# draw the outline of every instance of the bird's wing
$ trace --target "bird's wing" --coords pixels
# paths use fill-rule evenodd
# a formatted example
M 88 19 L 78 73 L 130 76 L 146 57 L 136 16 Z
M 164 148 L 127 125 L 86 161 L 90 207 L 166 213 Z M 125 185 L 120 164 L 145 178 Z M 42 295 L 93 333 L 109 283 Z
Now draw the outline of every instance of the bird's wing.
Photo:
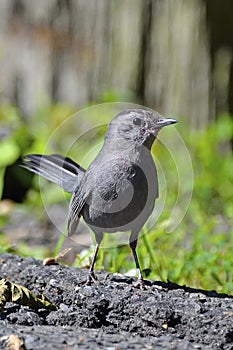
M 131 164 L 124 159 L 119 158 L 107 160 L 94 172 L 93 170 L 94 175 L 92 175 L 93 185 L 92 191 L 90 199 L 89 214 L 92 221 L 98 220 L 98 217 L 104 216 L 108 214 L 120 211 L 127 205 L 128 201 L 128 196 L 132 195 L 129 190 L 133 191 L 132 185 L 130 181 L 130 176 L 133 168 Z
M 85 185 L 82 183 L 86 181 L 82 181 L 78 189 L 73 193 L 69 206 L 68 221 L 67 225 L 68 235 L 69 236 L 73 235 L 77 229 L 78 223 L 79 223 L 80 215 L 82 209 L 88 197 L 89 193 L 85 190 Z
M 86 170 L 84 169 L 72 160 L 70 158 L 55 154 L 51 155 L 45 155 L 31 154 L 25 156 L 23 164 L 21 166 L 45 178 L 50 181 L 55 183 L 64 189 L 66 192 L 73 193 L 77 187 L 80 182 L 82 177 Z

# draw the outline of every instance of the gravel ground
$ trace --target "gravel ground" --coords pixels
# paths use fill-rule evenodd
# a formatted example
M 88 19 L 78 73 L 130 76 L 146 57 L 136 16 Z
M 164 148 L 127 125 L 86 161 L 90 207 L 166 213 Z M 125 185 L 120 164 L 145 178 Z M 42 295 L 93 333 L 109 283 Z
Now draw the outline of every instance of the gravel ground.
M 101 349 L 110 350 L 133 349 L 183 349 L 233 349 L 233 297 L 216 293 L 212 291 L 197 290 L 168 283 L 148 281 L 146 290 L 138 290 L 133 287 L 133 279 L 119 274 L 109 274 L 101 271 L 97 272 L 98 283 L 89 287 L 82 283 L 86 278 L 87 270 L 58 265 L 43 266 L 42 262 L 31 258 L 23 258 L 8 254 L 0 255 L 0 278 L 5 278 L 14 283 L 20 284 L 26 287 L 35 294 L 43 293 L 57 308 L 56 312 L 42 309 L 33 310 L 26 306 L 22 306 L 11 303 L 7 303 L 0 315 L 0 349 L 7 349 L 7 337 L 14 335 L 21 339 L 21 347 L 10 347 L 8 342 L 8 349 L 34 349 L 38 350 L 47 349 Z

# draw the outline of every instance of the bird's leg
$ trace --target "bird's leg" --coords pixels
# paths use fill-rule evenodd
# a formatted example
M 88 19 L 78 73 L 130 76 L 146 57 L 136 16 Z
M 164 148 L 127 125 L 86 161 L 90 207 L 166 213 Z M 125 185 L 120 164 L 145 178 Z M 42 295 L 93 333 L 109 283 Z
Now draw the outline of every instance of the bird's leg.
M 92 258 L 92 261 L 90 266 L 89 271 L 86 282 L 87 285 L 91 284 L 92 282 L 96 282 L 97 279 L 94 273 L 94 267 L 98 252 L 100 245 L 101 242 L 103 237 L 103 233 L 99 233 L 101 234 L 95 234 L 96 238 L 96 244 L 94 254 Z
M 86 282 L 87 285 L 91 284 L 92 282 L 96 282 L 97 279 L 94 273 L 94 267 L 95 263 L 99 248 L 100 245 L 97 243 L 95 247 L 94 256 L 93 254 L 91 265 L 89 269 L 89 271 Z
M 144 281 L 142 276 L 142 272 L 141 271 L 140 266 L 137 255 L 136 250 L 137 243 L 137 239 L 133 233 L 131 233 L 130 240 L 129 244 L 132 251 L 135 262 L 137 272 L 138 276 L 138 278 L 135 284 L 133 285 L 137 288 L 139 288 L 144 289 L 145 285 L 144 286 Z

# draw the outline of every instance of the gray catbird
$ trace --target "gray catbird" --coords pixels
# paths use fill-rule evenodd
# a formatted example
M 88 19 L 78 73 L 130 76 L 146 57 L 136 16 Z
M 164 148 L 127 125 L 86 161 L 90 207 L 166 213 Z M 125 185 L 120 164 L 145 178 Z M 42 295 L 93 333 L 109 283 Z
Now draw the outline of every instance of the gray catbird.
M 158 184 L 156 168 L 150 152 L 153 143 L 162 127 L 178 122 L 170 118 L 164 118 L 156 112 L 140 109 L 133 109 L 121 112 L 111 121 L 105 136 L 105 140 L 102 148 L 94 160 L 86 170 L 81 167 L 69 158 L 58 155 L 42 155 L 32 154 L 26 156 L 23 166 L 29 170 L 57 184 L 72 195 L 69 207 L 68 222 L 68 235 L 72 235 L 76 230 L 81 216 L 95 234 L 96 240 L 96 246 L 88 277 L 88 283 L 95 279 L 93 270 L 100 243 L 103 237 L 103 232 L 131 231 L 129 244 L 133 254 L 138 274 L 137 286 L 143 286 L 143 279 L 136 251 L 138 236 L 141 229 L 153 210 L 155 200 L 158 196 Z

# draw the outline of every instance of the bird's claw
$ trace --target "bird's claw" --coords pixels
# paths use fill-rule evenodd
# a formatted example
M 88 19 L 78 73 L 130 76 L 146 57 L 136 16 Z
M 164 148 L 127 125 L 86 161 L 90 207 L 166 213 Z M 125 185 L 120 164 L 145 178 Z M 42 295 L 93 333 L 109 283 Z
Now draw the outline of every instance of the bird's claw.
M 90 272 L 87 277 L 85 284 L 87 285 L 91 285 L 93 283 L 97 284 L 97 282 L 99 282 L 97 278 L 93 272 Z
M 138 278 L 137 280 L 133 285 L 135 288 L 143 290 L 147 289 L 145 285 L 144 280 L 142 278 Z

